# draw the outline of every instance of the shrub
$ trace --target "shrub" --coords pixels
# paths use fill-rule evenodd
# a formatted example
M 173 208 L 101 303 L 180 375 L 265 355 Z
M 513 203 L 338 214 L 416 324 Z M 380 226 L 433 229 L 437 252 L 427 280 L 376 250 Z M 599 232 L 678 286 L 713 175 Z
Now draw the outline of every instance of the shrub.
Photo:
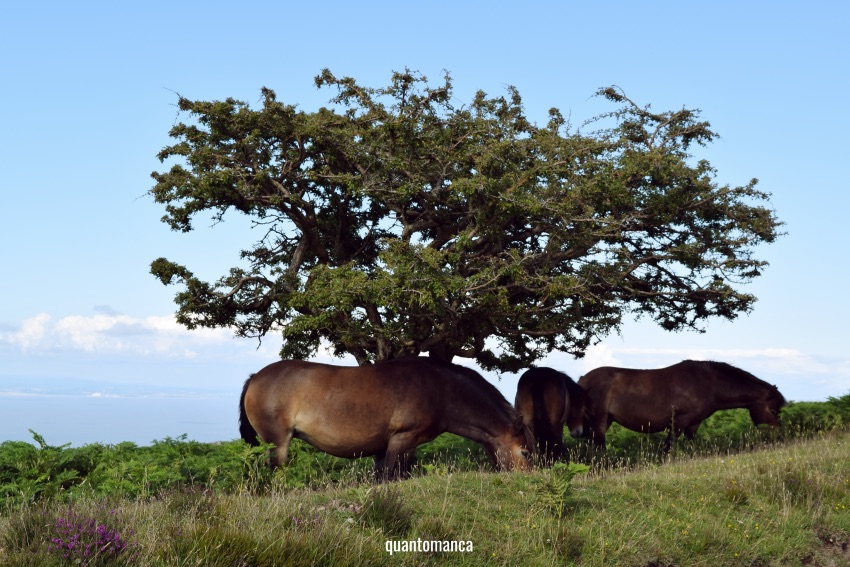
M 850 424 L 850 393 L 838 398 L 830 397 L 826 403 L 828 405 L 837 413 L 841 416 L 843 423 L 846 425 Z
M 842 416 L 840 403 L 808 402 L 791 402 L 784 407 L 781 413 L 782 428 L 793 435 L 809 434 L 820 431 L 827 431 L 841 427 L 845 422 Z

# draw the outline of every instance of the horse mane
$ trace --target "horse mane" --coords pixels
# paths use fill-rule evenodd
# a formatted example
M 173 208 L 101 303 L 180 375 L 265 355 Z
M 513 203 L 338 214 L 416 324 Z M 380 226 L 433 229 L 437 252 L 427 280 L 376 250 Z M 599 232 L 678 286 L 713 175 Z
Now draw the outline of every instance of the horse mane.
M 498 388 L 486 379 L 478 372 L 468 367 L 451 363 L 451 366 L 462 375 L 468 379 L 473 386 L 480 388 L 491 394 L 494 398 L 498 399 L 499 403 L 508 413 L 511 416 L 515 415 L 516 411 L 512 404 L 508 401 Z
M 421 363 L 434 366 L 450 372 L 455 376 L 461 378 L 466 385 L 484 393 L 486 398 L 498 401 L 498 409 L 502 410 L 506 415 L 512 418 L 516 415 L 516 410 L 504 396 L 495 386 L 474 369 L 447 361 L 430 357 L 406 357 L 385 361 L 379 364 L 386 364 L 408 362 Z
M 568 393 L 571 398 L 574 397 L 580 399 L 584 399 L 586 396 L 586 392 L 584 388 L 578 385 L 577 381 L 574 381 L 570 376 L 563 372 L 555 371 L 564 376 L 564 383 L 567 389 Z
M 747 371 L 726 362 L 707 360 L 693 360 L 689 359 L 681 362 L 682 365 L 691 365 L 703 368 L 709 368 L 715 371 L 733 375 L 737 379 L 743 381 L 748 381 L 760 384 L 769 384 Z
M 785 405 L 786 401 L 783 395 L 779 392 L 777 387 L 759 378 L 747 371 L 726 362 L 714 361 L 706 361 L 684 360 L 680 364 L 696 365 L 700 367 L 708 367 L 715 371 L 734 376 L 738 380 L 748 382 L 752 384 L 774 389 L 781 400 L 781 405 Z

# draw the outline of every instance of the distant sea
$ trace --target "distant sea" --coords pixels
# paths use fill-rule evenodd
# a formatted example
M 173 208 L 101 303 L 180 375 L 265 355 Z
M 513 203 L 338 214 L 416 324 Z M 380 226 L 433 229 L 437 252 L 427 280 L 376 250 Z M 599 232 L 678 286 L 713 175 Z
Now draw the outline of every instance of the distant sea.
M 149 445 L 154 441 L 186 435 L 187 439 L 203 442 L 227 441 L 238 438 L 238 392 L 182 392 L 178 391 L 146 392 L 122 386 L 97 389 L 94 384 L 76 384 L 69 388 L 43 387 L 33 388 L 32 380 L 28 380 L 27 388 L 16 387 L 12 384 L 0 384 L 0 442 L 9 440 L 34 442 L 30 430 L 37 432 L 50 445 L 57 446 L 67 444 L 76 447 L 91 443 L 114 444 L 127 441 L 142 445 Z
M 58 446 L 69 444 L 74 447 L 95 443 L 111 445 L 127 441 L 140 445 L 149 445 L 154 441 L 186 435 L 188 440 L 203 442 L 227 441 L 239 438 L 238 425 L 238 401 L 243 381 L 237 378 L 229 389 L 191 388 L 179 385 L 124 383 L 113 381 L 38 376 L 0 375 L 0 442 L 12 440 L 34 443 L 30 429 L 42 436 L 49 445 Z M 518 377 L 509 377 L 495 384 L 509 400 L 513 400 Z

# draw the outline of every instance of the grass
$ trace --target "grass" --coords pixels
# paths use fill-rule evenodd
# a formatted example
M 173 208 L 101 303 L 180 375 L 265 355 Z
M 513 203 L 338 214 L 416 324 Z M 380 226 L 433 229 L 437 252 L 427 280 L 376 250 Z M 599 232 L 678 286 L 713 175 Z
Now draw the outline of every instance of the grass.
M 247 485 L 230 493 L 195 487 L 164 490 L 152 496 L 116 499 L 78 491 L 70 498 L 48 498 L 8 510 L 0 518 L 0 565 L 136 565 L 145 566 L 385 565 L 850 565 L 850 432 L 835 431 L 742 453 L 693 456 L 686 447 L 673 457 L 651 458 L 619 469 L 599 460 L 590 472 L 565 480 L 557 477 L 565 468 L 522 473 L 494 473 L 432 466 L 426 475 L 386 485 L 373 485 L 354 475 L 319 487 L 292 487 L 280 473 L 261 494 Z M 56 548 L 57 520 L 91 519 L 125 546 L 120 553 L 64 557 Z M 471 541 L 471 552 L 386 551 L 387 541 Z M 554 485 L 564 504 L 553 509 L 546 500 Z
M 850 450 L 847 433 L 821 439 L 795 442 L 783 447 L 743 454 L 676 461 L 631 472 L 607 474 L 582 486 L 572 520 L 576 528 L 574 532 L 581 541 L 581 564 L 676 565 L 765 565 L 828 564 L 840 559 L 839 564 L 850 564 L 850 556 L 842 553 L 840 544 L 850 540 Z M 827 545 L 831 539 L 839 545 Z

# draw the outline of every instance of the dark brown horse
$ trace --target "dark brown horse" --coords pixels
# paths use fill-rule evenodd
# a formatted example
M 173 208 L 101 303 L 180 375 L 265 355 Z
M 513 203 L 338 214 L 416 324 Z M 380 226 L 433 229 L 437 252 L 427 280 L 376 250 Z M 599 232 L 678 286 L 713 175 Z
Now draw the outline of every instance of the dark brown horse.
M 428 358 L 417 357 L 392 360 L 368 366 L 344 367 L 293 360 L 272 363 L 246 380 L 240 401 L 240 433 L 247 442 L 257 445 L 257 437 L 275 445 L 271 457 L 271 466 L 285 464 L 291 438 L 296 437 L 327 453 L 346 459 L 374 455 L 376 472 L 383 478 L 407 474 L 417 446 L 447 431 L 483 444 L 495 466 L 510 469 L 528 469 L 528 452 L 533 449 L 533 438 L 519 415 L 495 387 L 472 369 Z
M 718 410 L 747 408 L 755 425 L 765 424 L 774 427 L 779 425 L 778 413 L 786 401 L 777 388 L 734 366 L 720 362 L 687 360 L 665 368 L 653 370 L 642 370 L 607 367 L 598 368 L 584 375 L 577 383 L 588 392 L 589 400 L 587 413 L 590 435 L 597 445 L 604 446 L 606 431 L 613 421 L 631 430 L 648 433 L 669 430 L 665 447 L 667 451 L 682 432 L 692 440 L 701 422 Z
M 565 423 L 573 437 L 580 437 L 583 433 L 586 399 L 585 391 L 567 375 L 551 368 L 542 367 L 529 369 L 519 379 L 515 403 L 515 407 L 531 430 L 536 440 L 538 450 L 548 463 L 563 457 L 564 453 L 563 436 Z

